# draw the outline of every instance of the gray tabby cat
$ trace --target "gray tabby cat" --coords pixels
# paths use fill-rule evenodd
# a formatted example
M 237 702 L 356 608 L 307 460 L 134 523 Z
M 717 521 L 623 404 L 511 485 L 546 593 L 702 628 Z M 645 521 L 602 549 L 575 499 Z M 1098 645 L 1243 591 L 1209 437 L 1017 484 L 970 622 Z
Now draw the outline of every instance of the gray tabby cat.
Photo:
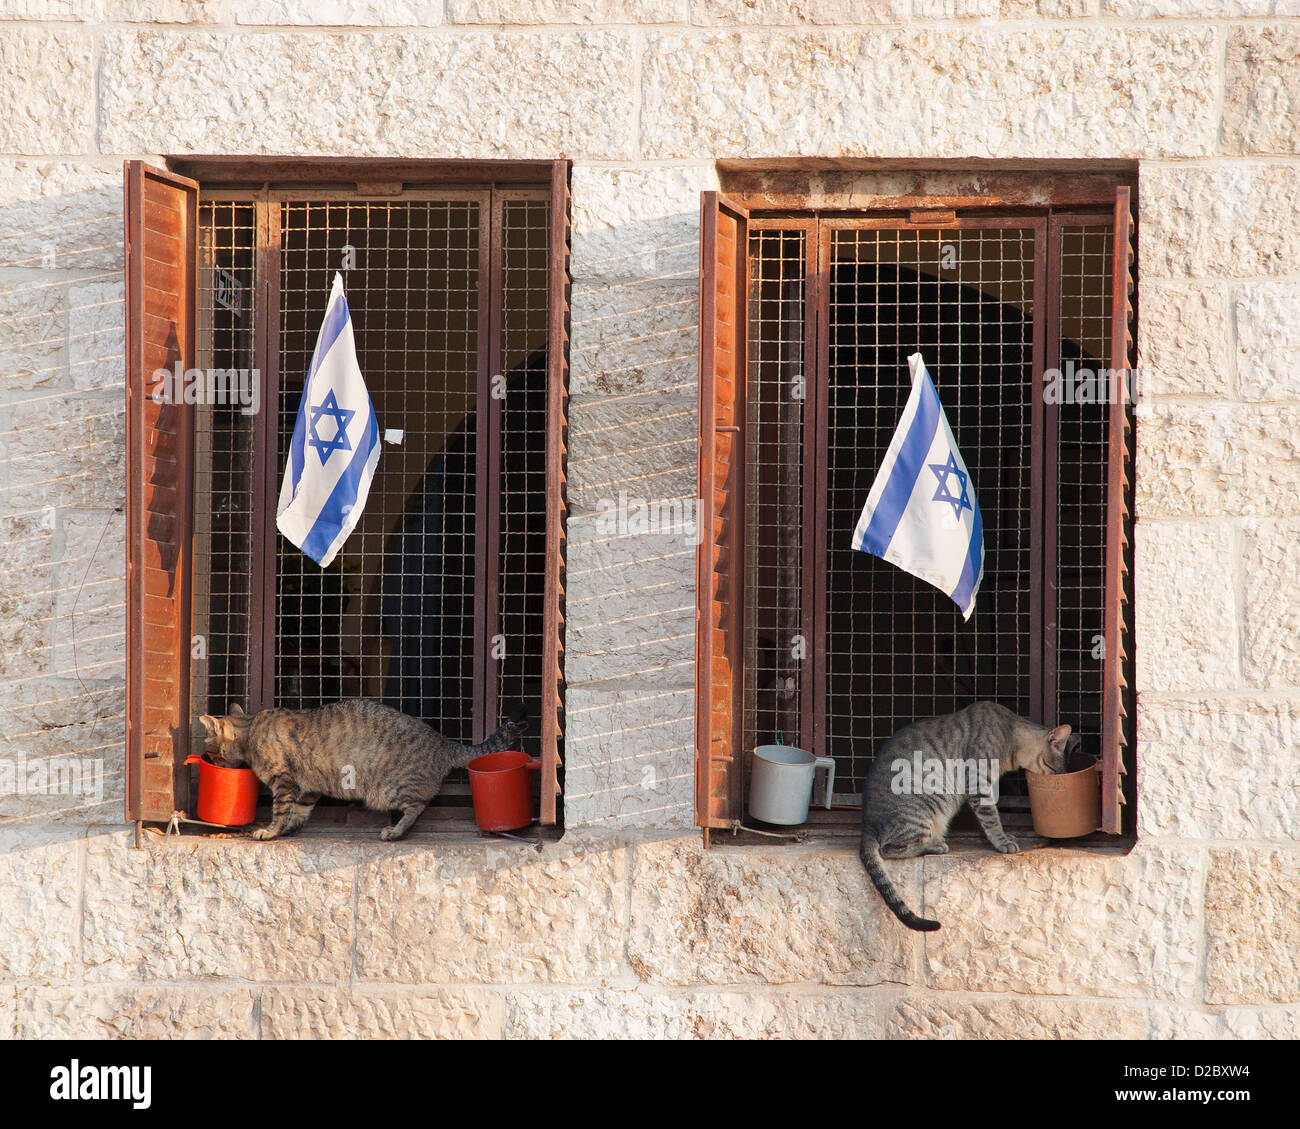
M 1079 739 L 1066 724 L 1049 730 L 994 702 L 979 702 L 954 713 L 907 724 L 888 739 L 871 764 L 863 791 L 860 858 L 885 903 L 901 922 L 915 931 L 939 930 L 939 922 L 919 917 L 908 908 L 882 868 L 881 859 L 948 853 L 946 837 L 949 825 L 964 805 L 969 804 L 994 849 L 1004 853 L 1016 853 L 1020 846 L 1003 830 L 996 806 L 996 784 L 1001 775 L 1020 767 L 1044 774 L 1060 773 Z
M 519 704 L 505 723 L 478 745 L 463 745 L 444 738 L 424 722 L 374 701 L 353 698 L 310 710 L 268 709 L 250 717 L 236 704 L 223 719 L 204 714 L 200 719 L 208 734 L 206 749 L 209 759 L 226 767 L 250 767 L 273 794 L 272 823 L 251 833 L 254 839 L 267 840 L 295 832 L 305 823 L 321 795 L 362 801 L 370 809 L 402 812 L 398 822 L 379 833 L 384 841 L 400 839 L 439 791 L 448 772 L 479 756 L 517 747 L 527 709 Z

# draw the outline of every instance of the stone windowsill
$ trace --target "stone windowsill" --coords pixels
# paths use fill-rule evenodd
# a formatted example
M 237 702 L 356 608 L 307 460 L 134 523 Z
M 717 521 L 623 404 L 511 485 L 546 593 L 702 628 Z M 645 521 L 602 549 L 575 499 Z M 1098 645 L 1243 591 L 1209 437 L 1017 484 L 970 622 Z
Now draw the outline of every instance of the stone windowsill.
M 860 833 L 858 810 L 836 809 L 815 813 L 807 824 L 799 828 L 785 828 L 757 824 L 759 830 L 784 835 L 798 835 L 800 838 L 782 839 L 753 830 L 742 830 L 735 834 L 715 829 L 711 836 L 711 848 L 744 850 L 753 847 L 776 848 L 786 845 L 830 851 L 857 851 Z M 1004 829 L 1018 841 L 1022 854 L 1042 850 L 1059 850 L 1104 855 L 1125 855 L 1133 848 L 1135 841 L 1131 836 L 1116 836 L 1097 832 L 1085 837 L 1066 840 L 1047 839 L 1034 833 L 1025 816 L 1023 823 L 1013 815 L 1004 814 Z M 960 817 L 948 837 L 949 856 L 987 855 L 991 857 L 1004 857 L 994 850 L 972 819 L 970 827 L 964 826 Z
M 512 832 L 513 839 L 479 830 L 474 821 L 472 809 L 466 806 L 431 806 L 400 841 L 407 844 L 466 845 L 470 844 L 499 845 L 523 839 L 546 843 L 558 841 L 562 834 L 561 829 L 536 825 Z M 384 813 L 343 805 L 318 808 L 306 825 L 284 839 L 311 841 L 383 842 L 379 832 L 392 821 Z M 252 839 L 251 832 L 268 824 L 270 820 L 269 805 L 260 806 L 255 821 L 246 827 L 227 829 L 197 822 L 181 822 L 179 838 L 198 838 L 263 845 L 264 841 Z M 166 838 L 165 827 L 149 825 L 147 832 L 151 838 Z

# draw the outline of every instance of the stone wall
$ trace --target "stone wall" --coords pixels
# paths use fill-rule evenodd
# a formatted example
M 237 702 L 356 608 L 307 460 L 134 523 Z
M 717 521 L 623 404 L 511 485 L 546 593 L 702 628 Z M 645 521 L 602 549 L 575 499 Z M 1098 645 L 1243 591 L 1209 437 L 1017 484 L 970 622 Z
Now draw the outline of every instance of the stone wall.
M 1300 4 L 1292 0 L 511 0 L 340 0 L 322 5 L 288 0 L 0 0 L 0 759 L 99 766 L 103 797 L 0 794 L 0 1032 L 36 1035 L 1057 1035 L 1294 1037 L 1300 1033 L 1300 763 L 1300 330 Z M 1140 359 L 1149 393 L 1138 424 L 1136 586 L 1140 843 L 1129 856 L 1048 850 L 1021 857 L 964 856 L 893 865 L 903 893 L 946 923 L 937 935 L 911 935 L 883 911 L 852 852 L 796 847 L 702 851 L 691 827 L 694 553 L 689 537 L 602 537 L 593 518 L 617 494 L 690 499 L 695 491 L 698 206 L 720 157 L 1117 158 L 1140 161 Z M 121 161 L 178 152 L 573 159 L 573 291 L 566 809 L 570 831 L 539 856 L 520 846 L 147 840 L 139 851 L 121 820 L 124 521 Z

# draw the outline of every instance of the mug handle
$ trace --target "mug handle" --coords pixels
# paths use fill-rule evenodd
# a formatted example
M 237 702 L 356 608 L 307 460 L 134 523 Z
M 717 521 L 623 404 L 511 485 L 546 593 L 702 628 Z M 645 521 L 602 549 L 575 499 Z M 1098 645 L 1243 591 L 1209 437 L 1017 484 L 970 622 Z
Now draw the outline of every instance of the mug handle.
M 825 789 L 825 809 L 829 810 L 832 806 L 834 775 L 835 777 L 835 760 L 830 757 L 817 757 L 814 763 L 814 772 L 824 767 L 827 771 Z
M 523 767 L 528 770 L 533 771 L 539 771 L 542 766 L 542 760 L 538 757 L 532 757 Z

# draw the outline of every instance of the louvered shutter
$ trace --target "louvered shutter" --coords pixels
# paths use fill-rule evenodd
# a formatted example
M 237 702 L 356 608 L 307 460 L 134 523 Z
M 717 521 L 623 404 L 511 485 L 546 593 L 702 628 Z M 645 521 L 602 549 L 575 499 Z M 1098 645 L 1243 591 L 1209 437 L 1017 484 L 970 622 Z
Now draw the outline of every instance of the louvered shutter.
M 703 194 L 701 220 L 699 434 L 700 543 L 697 553 L 696 674 L 696 823 L 705 829 L 730 826 L 742 816 L 743 665 L 744 459 L 748 213 L 715 191 Z
M 569 299 L 569 202 L 568 161 L 555 161 L 552 173 L 549 248 L 550 252 L 546 464 L 547 514 L 541 734 L 541 823 L 554 824 L 557 820 L 557 798 L 560 792 L 560 746 L 563 730 L 565 587 L 567 495 L 566 482 L 568 391 Z
M 183 764 L 189 745 L 194 423 L 194 408 L 179 395 L 155 395 L 158 371 L 182 375 L 195 365 L 195 335 L 198 185 L 192 181 L 130 160 L 125 167 L 127 467 L 127 722 L 126 817 L 130 820 L 168 820 L 174 810 L 188 807 L 189 770 Z
M 1113 380 L 1123 380 L 1123 388 L 1112 399 L 1108 426 L 1107 471 L 1107 521 L 1106 528 L 1102 750 L 1102 831 L 1117 834 L 1131 829 L 1132 820 L 1125 819 L 1128 744 L 1129 688 L 1126 670 L 1131 647 L 1131 634 L 1129 504 L 1132 460 L 1132 408 L 1123 392 L 1131 386 L 1127 380 L 1134 367 L 1134 230 L 1129 187 L 1120 187 L 1117 192 L 1114 215 L 1110 366 Z

